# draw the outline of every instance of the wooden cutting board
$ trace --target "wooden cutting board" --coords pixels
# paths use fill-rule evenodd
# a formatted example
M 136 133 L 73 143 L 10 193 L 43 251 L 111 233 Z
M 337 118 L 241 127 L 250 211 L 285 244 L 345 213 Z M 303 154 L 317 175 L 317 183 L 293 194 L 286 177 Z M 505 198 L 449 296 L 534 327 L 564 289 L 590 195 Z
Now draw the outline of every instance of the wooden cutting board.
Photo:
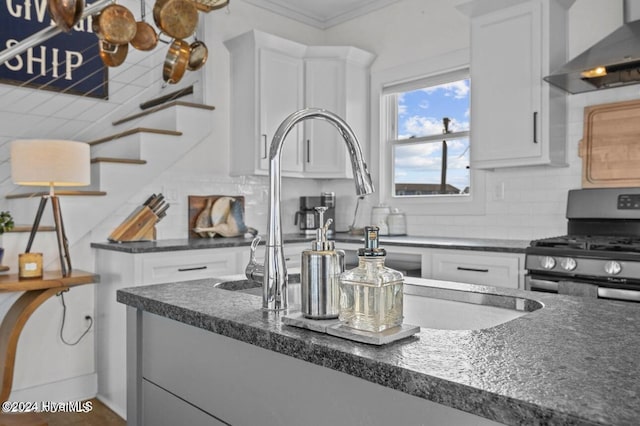
M 230 195 L 206 195 L 202 196 L 192 195 L 188 195 L 188 238 L 202 238 L 193 231 L 196 221 L 198 215 L 202 212 L 206 205 L 208 200 L 215 202 L 219 198 L 226 196 L 230 196 L 241 201 L 244 210 L 244 196 Z
M 628 101 L 597 105 L 586 107 L 584 113 L 584 129 L 583 138 L 580 142 L 579 154 L 583 161 L 582 174 L 582 188 L 612 187 L 635 187 L 640 186 L 640 100 Z

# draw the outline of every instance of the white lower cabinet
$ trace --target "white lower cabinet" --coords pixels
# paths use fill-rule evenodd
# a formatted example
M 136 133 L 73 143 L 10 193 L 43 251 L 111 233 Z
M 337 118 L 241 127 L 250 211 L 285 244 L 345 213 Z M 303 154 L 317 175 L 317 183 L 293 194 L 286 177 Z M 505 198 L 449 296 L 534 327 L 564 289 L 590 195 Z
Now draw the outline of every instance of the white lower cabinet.
M 524 288 L 524 254 L 503 252 L 421 248 L 408 246 L 387 245 L 382 241 L 381 246 L 387 250 L 385 265 L 391 268 L 401 271 L 406 276 L 413 276 L 431 279 L 510 288 Z M 337 243 L 335 247 L 345 250 L 346 254 L 347 267 L 353 267 L 357 262 L 357 250 L 361 246 L 351 243 L 345 244 Z
M 96 272 L 100 277 L 100 282 L 96 287 L 96 308 L 97 312 L 96 325 L 96 360 L 98 379 L 98 398 L 121 417 L 126 418 L 126 406 L 125 335 L 126 329 L 125 306 L 116 301 L 116 293 L 118 289 L 129 287 L 170 282 L 187 281 L 243 273 L 248 257 L 249 247 L 238 247 L 160 252 L 150 253 L 130 253 L 98 249 L 96 253 Z
M 516 254 L 489 252 L 475 253 L 456 250 L 445 250 L 443 251 L 432 251 L 431 256 L 431 273 L 430 278 L 434 279 L 501 287 L 517 288 L 522 287 L 520 270 L 523 266 L 523 260 L 521 255 Z

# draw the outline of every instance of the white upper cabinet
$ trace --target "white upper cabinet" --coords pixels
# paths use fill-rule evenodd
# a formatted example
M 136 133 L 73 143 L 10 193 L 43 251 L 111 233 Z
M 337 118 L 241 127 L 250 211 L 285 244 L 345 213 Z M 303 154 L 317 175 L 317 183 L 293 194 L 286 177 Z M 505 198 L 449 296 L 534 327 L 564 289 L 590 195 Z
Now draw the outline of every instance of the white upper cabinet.
M 258 31 L 251 31 L 225 42 L 226 47 L 230 51 L 231 67 L 231 175 L 268 174 L 269 168 L 269 149 L 273 136 L 281 122 L 290 114 L 302 108 L 304 97 L 304 66 L 303 57 L 307 46 Z M 281 166 L 283 171 L 301 172 L 303 165 L 302 139 L 303 135 L 301 126 L 297 126 L 292 129 L 283 145 Z
M 471 164 L 473 168 L 492 168 L 537 165 L 566 165 L 565 146 L 566 94 L 543 81 L 543 78 L 566 61 L 566 8 L 554 0 L 534 0 L 512 3 L 507 7 L 484 13 L 483 6 L 490 3 L 484 0 L 471 1 L 471 93 L 472 141 Z
M 366 145 L 368 137 L 367 114 L 369 79 L 369 67 L 374 58 L 371 53 L 352 47 L 333 47 L 315 46 L 308 48 L 305 58 L 305 107 L 323 108 L 335 113 L 348 123 L 358 138 L 362 145 Z M 320 120 L 306 120 L 304 131 L 304 169 L 306 177 L 337 178 L 353 177 L 345 142 L 336 129 L 330 123 Z
M 324 108 L 337 114 L 351 126 L 363 145 L 367 143 L 368 131 L 367 113 L 368 109 L 369 67 L 375 55 L 353 47 L 307 46 L 255 30 L 224 42 L 231 54 L 231 175 L 268 174 L 268 152 L 274 133 L 281 122 L 290 114 L 304 107 Z M 283 145 L 281 168 L 283 177 L 340 178 L 351 177 L 351 168 L 348 160 L 346 146 L 339 133 L 330 123 L 320 120 L 307 120 L 293 128 Z

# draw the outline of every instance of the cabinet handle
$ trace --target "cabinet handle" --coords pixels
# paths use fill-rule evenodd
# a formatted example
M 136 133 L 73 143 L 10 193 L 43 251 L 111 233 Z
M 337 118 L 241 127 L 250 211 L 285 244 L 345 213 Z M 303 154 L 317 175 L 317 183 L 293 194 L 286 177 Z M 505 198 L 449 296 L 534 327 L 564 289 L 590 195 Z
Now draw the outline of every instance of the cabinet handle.
M 199 270 L 203 270 L 207 269 L 207 266 L 198 266 L 200 267 L 182 268 L 178 268 L 178 272 L 182 272 Z
M 306 142 L 307 159 L 307 163 L 310 163 L 310 139 L 307 139 Z
M 538 113 L 536 110 L 533 114 L 533 143 L 538 143 L 537 136 L 537 119 Z
M 463 271 L 478 272 L 485 273 L 489 272 L 489 269 L 471 268 L 466 267 L 462 267 L 458 266 L 456 270 Z
M 264 154 L 262 157 L 262 159 L 267 159 L 267 136 L 266 134 L 262 134 L 263 144 Z

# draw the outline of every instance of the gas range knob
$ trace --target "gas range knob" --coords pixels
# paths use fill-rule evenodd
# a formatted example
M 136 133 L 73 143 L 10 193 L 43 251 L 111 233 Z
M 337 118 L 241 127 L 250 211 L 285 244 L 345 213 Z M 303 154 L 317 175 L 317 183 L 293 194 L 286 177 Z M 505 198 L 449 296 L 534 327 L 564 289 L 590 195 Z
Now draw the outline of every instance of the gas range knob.
M 577 261 L 573 258 L 563 258 L 560 263 L 561 268 L 567 271 L 571 271 L 575 270 L 577 266 Z
M 607 274 L 611 275 L 615 275 L 619 274 L 622 270 L 622 268 L 621 264 L 617 261 L 607 261 L 604 266 L 604 270 Z
M 540 259 L 540 264 L 543 269 L 550 270 L 554 268 L 556 264 L 556 262 L 554 258 L 550 256 L 542 256 Z

